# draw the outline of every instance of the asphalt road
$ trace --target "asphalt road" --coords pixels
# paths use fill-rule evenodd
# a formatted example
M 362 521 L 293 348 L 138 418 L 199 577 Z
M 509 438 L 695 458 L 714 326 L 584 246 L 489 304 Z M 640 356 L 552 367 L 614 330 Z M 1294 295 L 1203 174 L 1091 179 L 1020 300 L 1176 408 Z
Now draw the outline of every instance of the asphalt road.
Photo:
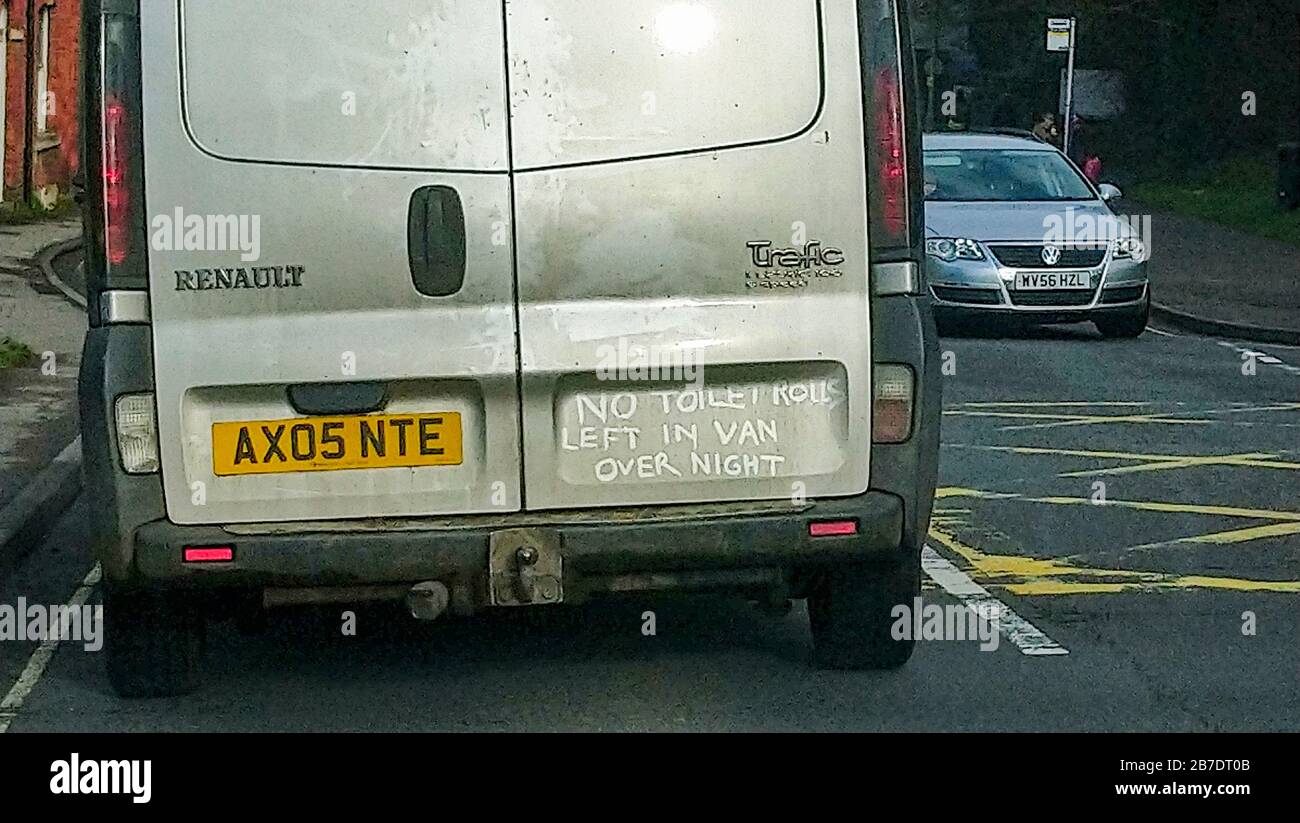
M 970 641 L 926 641 L 906 668 L 896 673 L 830 673 L 810 669 L 806 612 L 772 615 L 739 601 L 706 597 L 655 597 L 423 625 L 383 608 L 359 611 L 358 637 L 341 636 L 338 608 L 274 612 L 264 632 L 247 635 L 224 623 L 210 630 L 207 687 L 191 697 L 149 702 L 119 701 L 108 689 L 101 656 L 64 643 L 17 712 L 9 731 L 252 730 L 1300 730 L 1300 350 L 1239 344 L 1149 332 L 1137 341 L 1103 341 L 1085 326 L 1059 330 L 950 339 L 942 469 L 926 603 L 951 604 L 986 593 L 1008 607 L 1001 644 L 991 652 Z M 85 509 L 79 500 L 44 544 L 0 583 L 0 603 L 67 601 L 91 566 L 84 552 Z M 27 667 L 33 643 L 0 643 L 0 695 Z M 657 615 L 657 636 L 642 636 L 642 612 Z

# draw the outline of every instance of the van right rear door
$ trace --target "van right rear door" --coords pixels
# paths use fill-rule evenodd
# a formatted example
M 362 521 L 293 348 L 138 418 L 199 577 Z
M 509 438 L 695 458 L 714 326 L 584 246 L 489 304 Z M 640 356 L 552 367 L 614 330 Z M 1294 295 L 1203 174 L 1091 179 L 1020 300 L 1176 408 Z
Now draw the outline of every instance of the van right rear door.
M 534 509 L 755 500 L 860 494 L 867 490 L 871 436 L 871 345 L 863 93 L 856 2 L 849 0 L 530 0 L 507 3 L 522 383 L 526 507 Z

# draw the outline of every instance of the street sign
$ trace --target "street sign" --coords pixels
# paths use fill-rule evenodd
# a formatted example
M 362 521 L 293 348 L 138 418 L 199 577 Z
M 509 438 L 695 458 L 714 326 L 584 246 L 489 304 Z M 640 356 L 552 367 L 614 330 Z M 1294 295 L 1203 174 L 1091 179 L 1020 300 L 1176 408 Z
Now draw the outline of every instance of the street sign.
M 1068 62 L 1066 70 L 1066 89 L 1063 114 L 1064 118 L 1064 150 L 1068 155 L 1071 151 L 1073 131 L 1075 65 L 1076 61 L 1076 18 L 1050 18 L 1047 22 L 1047 50 L 1053 52 L 1068 52 Z
M 1070 51 L 1073 45 L 1073 20 L 1053 18 L 1048 20 L 1047 43 L 1047 50 L 1053 52 Z

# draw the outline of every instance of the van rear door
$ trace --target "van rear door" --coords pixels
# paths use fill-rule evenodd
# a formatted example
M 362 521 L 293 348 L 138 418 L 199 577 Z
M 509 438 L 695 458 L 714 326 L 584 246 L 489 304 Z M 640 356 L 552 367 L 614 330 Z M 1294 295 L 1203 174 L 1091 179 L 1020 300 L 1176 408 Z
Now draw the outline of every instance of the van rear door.
M 520 507 L 517 359 L 502 3 L 483 0 L 383 0 L 360 7 L 347 3 L 268 3 L 263 0 L 143 0 L 142 25 L 145 168 L 150 241 L 151 301 L 162 469 L 169 515 L 176 523 L 222 523 L 511 511 Z
M 817 0 L 659 0 L 514 2 L 385 0 L 363 16 L 352 5 L 143 0 L 142 16 L 149 255 L 162 468 L 169 515 L 182 524 L 449 514 L 857 494 L 867 489 L 871 424 L 871 350 L 863 99 L 855 3 Z
M 696 0 L 686 3 L 657 0 L 550 0 L 507 4 L 522 377 L 526 507 L 533 509 L 849 495 L 867 490 L 870 442 L 871 370 L 864 122 L 856 3 L 812 0 Z

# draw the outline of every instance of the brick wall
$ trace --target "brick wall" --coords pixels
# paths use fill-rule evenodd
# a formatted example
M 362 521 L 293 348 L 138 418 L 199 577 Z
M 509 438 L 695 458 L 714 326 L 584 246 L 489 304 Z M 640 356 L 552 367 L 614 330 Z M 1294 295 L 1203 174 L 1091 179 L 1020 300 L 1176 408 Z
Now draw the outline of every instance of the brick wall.
M 8 9 L 8 36 L 3 44 L 7 69 L 4 93 L 5 119 L 3 182 L 6 200 L 16 199 L 23 187 L 25 146 L 33 146 L 34 185 L 38 189 L 55 185 L 61 194 L 69 191 L 71 178 L 79 166 L 79 64 L 80 0 L 0 0 Z M 43 134 L 33 134 L 30 128 L 36 122 L 29 101 L 27 84 L 29 45 L 33 60 L 37 59 L 40 40 L 39 24 L 40 10 L 45 7 L 51 8 L 48 88 L 50 93 L 46 129 Z

